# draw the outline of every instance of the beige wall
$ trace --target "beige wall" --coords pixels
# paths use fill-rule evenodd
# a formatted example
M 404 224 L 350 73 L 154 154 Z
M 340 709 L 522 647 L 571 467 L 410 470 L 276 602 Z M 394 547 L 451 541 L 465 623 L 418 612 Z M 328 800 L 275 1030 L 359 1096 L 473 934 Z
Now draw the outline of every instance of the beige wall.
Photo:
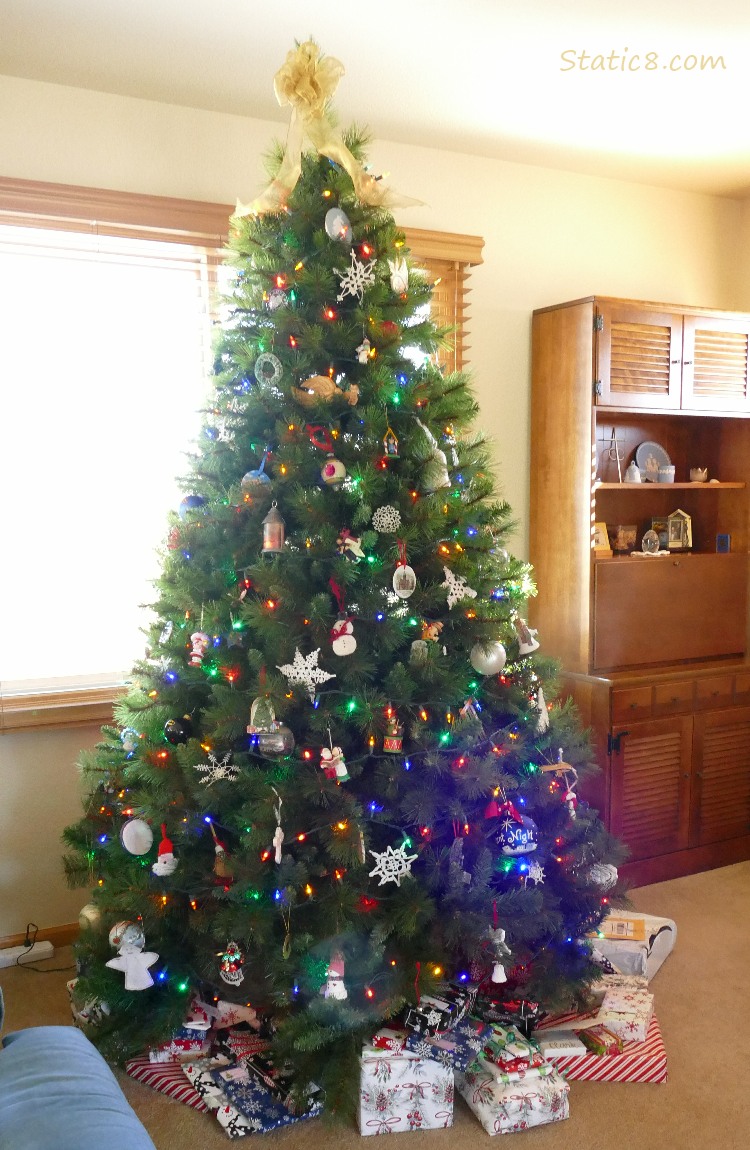
M 513 550 L 526 554 L 529 456 L 529 325 L 532 308 L 595 293 L 722 307 L 750 307 L 750 275 L 733 258 L 750 240 L 750 210 L 739 202 L 551 170 L 379 141 L 370 150 L 374 170 L 388 172 L 395 188 L 425 201 L 425 207 L 396 213 L 404 225 L 483 235 L 485 263 L 472 274 L 471 365 L 486 427 L 493 434 L 500 487 L 520 522 Z M 0 171 L 1 175 L 226 202 L 250 198 L 262 181 L 261 156 L 281 127 L 265 122 L 0 76 Z M 74 766 L 77 747 L 94 742 L 95 732 L 75 730 L 0 737 L 0 779 L 14 799 L 0 803 L 0 936 L 22 930 L 29 918 L 46 926 L 73 920 L 84 897 L 67 892 L 59 876 L 57 840 L 60 828 L 78 812 Z

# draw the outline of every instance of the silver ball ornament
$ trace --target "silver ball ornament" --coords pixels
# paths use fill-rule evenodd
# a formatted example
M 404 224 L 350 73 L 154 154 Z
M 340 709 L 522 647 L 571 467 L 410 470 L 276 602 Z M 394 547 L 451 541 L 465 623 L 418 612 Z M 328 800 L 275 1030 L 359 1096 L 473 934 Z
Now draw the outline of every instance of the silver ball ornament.
M 496 641 L 485 645 L 479 643 L 475 644 L 470 653 L 470 661 L 473 668 L 479 673 L 486 676 L 499 673 L 505 666 L 507 658 L 506 651 L 502 643 Z
M 596 863 L 589 868 L 588 875 L 589 880 L 604 891 L 612 889 L 617 883 L 619 876 L 617 868 L 613 864 Z

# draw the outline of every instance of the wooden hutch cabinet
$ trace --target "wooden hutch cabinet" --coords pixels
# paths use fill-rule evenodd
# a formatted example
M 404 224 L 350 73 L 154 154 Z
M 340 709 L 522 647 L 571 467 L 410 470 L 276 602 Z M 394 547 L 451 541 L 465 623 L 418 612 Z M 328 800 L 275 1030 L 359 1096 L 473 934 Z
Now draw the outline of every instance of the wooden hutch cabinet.
M 563 691 L 576 699 L 584 724 L 591 727 L 601 773 L 585 794 L 632 853 L 624 871 L 637 883 L 656 881 L 750 857 L 750 664 L 748 653 L 748 484 L 750 480 L 750 315 L 595 296 L 535 311 L 532 326 L 532 374 L 530 556 L 539 590 L 529 609 L 545 652 L 561 660 Z M 691 549 L 647 556 L 640 550 L 643 532 L 678 509 L 691 516 Z M 675 482 L 625 482 L 625 471 L 644 442 L 662 447 L 675 467 Z M 636 527 L 635 555 L 595 551 L 596 523 Z M 709 482 L 689 482 L 692 468 L 707 468 Z

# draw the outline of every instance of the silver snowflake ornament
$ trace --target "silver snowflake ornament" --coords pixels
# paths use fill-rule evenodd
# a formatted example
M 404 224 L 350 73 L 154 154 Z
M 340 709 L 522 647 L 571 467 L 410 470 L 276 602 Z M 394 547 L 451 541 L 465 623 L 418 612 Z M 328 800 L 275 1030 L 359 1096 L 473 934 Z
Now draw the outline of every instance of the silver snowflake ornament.
M 296 647 L 293 663 L 277 667 L 287 678 L 290 685 L 300 684 L 306 686 L 312 702 L 314 701 L 316 684 L 321 684 L 337 676 L 325 671 L 317 665 L 320 649 L 313 650 L 308 656 L 304 657 Z
M 466 579 L 463 576 L 457 575 L 446 566 L 443 567 L 446 577 L 445 581 L 440 585 L 448 590 L 448 605 L 449 609 L 453 608 L 458 602 L 465 598 L 476 598 L 477 591 L 468 586 Z
M 206 772 L 200 780 L 201 784 L 209 786 L 218 781 L 234 782 L 239 776 L 239 767 L 229 761 L 232 754 L 228 753 L 220 760 L 212 752 L 208 756 L 209 762 L 204 764 L 196 764 L 194 769 L 200 772 Z
M 401 516 L 399 511 L 391 505 L 386 505 L 377 509 L 372 516 L 372 525 L 376 531 L 381 533 L 392 532 L 396 532 L 399 528 L 401 524 Z
M 538 885 L 544 882 L 545 874 L 544 870 L 540 864 L 535 861 L 528 867 L 528 878 L 537 885 Z
M 375 258 L 366 264 L 358 259 L 356 252 L 352 248 L 351 253 L 351 266 L 344 272 L 335 269 L 335 273 L 340 279 L 341 290 L 337 297 L 338 302 L 342 302 L 347 295 L 356 296 L 362 302 L 365 288 L 375 282 L 375 275 L 373 271 L 376 262 Z
M 405 842 L 398 848 L 394 849 L 389 845 L 384 852 L 379 853 L 372 850 L 368 852 L 376 859 L 376 865 L 369 875 L 371 877 L 380 877 L 380 886 L 393 881 L 400 887 L 401 878 L 411 874 L 411 864 L 419 855 L 406 855 L 407 846 Z

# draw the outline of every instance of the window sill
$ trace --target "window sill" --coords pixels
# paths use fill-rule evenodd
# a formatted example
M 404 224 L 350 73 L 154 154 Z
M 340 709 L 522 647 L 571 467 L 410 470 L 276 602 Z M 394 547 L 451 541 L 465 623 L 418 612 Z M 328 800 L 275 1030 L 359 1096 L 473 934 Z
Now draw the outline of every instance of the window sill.
M 67 691 L 22 695 L 0 698 L 0 734 L 39 728 L 55 728 L 112 722 L 112 703 L 122 694 L 125 688 L 121 686 L 107 686 Z

